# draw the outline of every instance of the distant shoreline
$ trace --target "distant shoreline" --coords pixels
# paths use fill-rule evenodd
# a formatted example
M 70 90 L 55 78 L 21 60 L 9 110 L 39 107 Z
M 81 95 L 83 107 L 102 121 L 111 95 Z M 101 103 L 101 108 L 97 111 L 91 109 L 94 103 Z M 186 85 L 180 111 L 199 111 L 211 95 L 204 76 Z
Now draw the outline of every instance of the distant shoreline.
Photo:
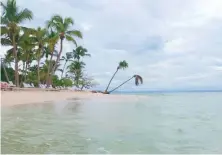
M 145 94 L 160 93 L 200 93 L 215 92 L 222 92 L 222 90 L 189 90 L 185 91 L 118 91 L 111 93 L 114 94 Z

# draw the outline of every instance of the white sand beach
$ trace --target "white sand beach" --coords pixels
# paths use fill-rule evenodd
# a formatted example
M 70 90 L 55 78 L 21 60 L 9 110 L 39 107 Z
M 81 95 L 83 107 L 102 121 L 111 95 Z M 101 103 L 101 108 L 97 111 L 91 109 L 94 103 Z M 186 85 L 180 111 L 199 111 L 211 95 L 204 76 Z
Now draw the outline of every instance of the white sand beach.
M 127 101 L 137 100 L 138 98 L 138 96 L 134 95 L 119 95 L 113 94 L 115 95 L 109 94 L 110 95 L 98 93 L 85 92 L 67 91 L 1 91 L 1 106 L 9 106 L 21 104 L 43 103 L 46 103 L 50 101 L 61 101 L 66 100 L 71 98 L 90 99 L 90 98 L 95 99 L 105 99 L 113 101 Z

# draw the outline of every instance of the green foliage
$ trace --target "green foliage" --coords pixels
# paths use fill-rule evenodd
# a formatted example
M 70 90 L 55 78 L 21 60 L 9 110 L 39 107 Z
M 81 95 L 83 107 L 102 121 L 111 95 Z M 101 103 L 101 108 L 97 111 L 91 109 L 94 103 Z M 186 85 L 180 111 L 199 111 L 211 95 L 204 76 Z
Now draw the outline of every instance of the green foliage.
M 63 86 L 67 87 L 75 84 L 78 88 L 79 86 L 86 88 L 92 85 L 91 80 L 84 79 L 83 70 L 86 65 L 81 58 L 88 56 L 91 56 L 86 48 L 77 45 L 75 38 L 82 38 L 82 33 L 78 30 L 72 29 L 74 22 L 73 18 L 67 17 L 64 18 L 59 15 L 54 15 L 51 19 L 46 22 L 47 24 L 46 28 L 42 27 L 38 27 L 37 29 L 24 27 L 20 25 L 22 22 L 33 19 L 33 13 L 28 9 L 22 9 L 16 4 L 16 0 L 6 0 L 6 2 L 1 2 L 2 11 L 1 18 L 1 45 L 10 47 L 5 56 L 4 61 L 6 72 L 10 81 L 13 81 L 16 86 L 22 86 L 18 83 L 26 82 L 38 86 L 38 84 L 51 84 L 55 86 Z M 68 51 L 65 56 L 62 56 L 63 46 L 63 42 L 64 40 L 73 42 L 77 48 L 72 51 Z M 1 69 L 1 78 L 3 81 L 7 81 L 5 73 L 5 70 Z M 62 72 L 62 74 L 60 78 L 55 74 L 57 70 Z M 59 40 L 61 44 L 59 51 L 56 47 Z M 65 64 L 60 68 L 60 61 L 65 61 Z M 64 79 L 63 72 L 69 74 Z M 11 66 L 12 62 L 14 64 L 13 69 Z M 61 55 L 63 59 L 60 59 Z M 65 72 L 66 68 L 68 72 Z
M 59 79 L 57 75 L 54 75 L 52 78 L 53 84 L 54 86 L 58 86 L 69 87 L 73 86 L 73 81 L 71 79 L 67 78 Z
M 73 81 L 71 79 L 67 78 L 63 78 L 60 80 L 62 84 L 62 86 L 68 87 L 71 87 L 73 85 Z
M 6 67 L 6 71 L 9 78 L 9 81 L 14 81 L 15 80 L 14 73 L 14 69 L 10 67 L 11 68 Z M 5 81 L 6 82 L 7 81 L 5 73 L 3 67 L 3 65 L 1 65 L 1 81 Z
M 128 68 L 128 63 L 124 60 L 122 61 L 120 61 L 118 67 L 118 69 L 124 69 Z

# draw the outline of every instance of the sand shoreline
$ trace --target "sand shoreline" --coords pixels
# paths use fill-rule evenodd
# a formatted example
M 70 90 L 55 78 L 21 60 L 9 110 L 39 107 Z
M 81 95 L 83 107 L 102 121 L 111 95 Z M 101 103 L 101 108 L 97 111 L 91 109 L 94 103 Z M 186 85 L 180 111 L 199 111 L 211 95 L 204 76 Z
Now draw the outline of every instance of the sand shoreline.
M 121 100 L 126 101 L 124 100 L 128 99 L 132 100 L 136 95 L 128 95 L 114 94 L 116 95 L 108 94 L 95 93 L 87 92 L 65 91 L 60 91 L 56 92 L 52 91 L 1 91 L 1 106 L 10 106 L 22 104 L 44 103 L 51 102 L 64 101 L 72 98 L 89 99 L 91 98 L 96 99 L 98 98 L 101 99 L 105 98 L 103 99 Z

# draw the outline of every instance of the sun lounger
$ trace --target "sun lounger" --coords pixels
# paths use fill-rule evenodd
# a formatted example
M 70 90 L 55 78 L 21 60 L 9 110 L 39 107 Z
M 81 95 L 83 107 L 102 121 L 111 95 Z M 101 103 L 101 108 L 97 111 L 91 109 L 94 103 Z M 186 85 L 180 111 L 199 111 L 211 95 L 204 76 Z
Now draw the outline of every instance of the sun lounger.
M 12 90 L 12 86 L 11 88 L 7 82 L 1 82 L 1 90 L 6 90 L 4 91 L 8 90 Z
M 24 89 L 25 88 L 35 88 L 29 84 L 23 82 Z
M 9 86 L 12 87 L 16 87 L 16 85 L 14 85 L 12 81 L 9 81 Z

